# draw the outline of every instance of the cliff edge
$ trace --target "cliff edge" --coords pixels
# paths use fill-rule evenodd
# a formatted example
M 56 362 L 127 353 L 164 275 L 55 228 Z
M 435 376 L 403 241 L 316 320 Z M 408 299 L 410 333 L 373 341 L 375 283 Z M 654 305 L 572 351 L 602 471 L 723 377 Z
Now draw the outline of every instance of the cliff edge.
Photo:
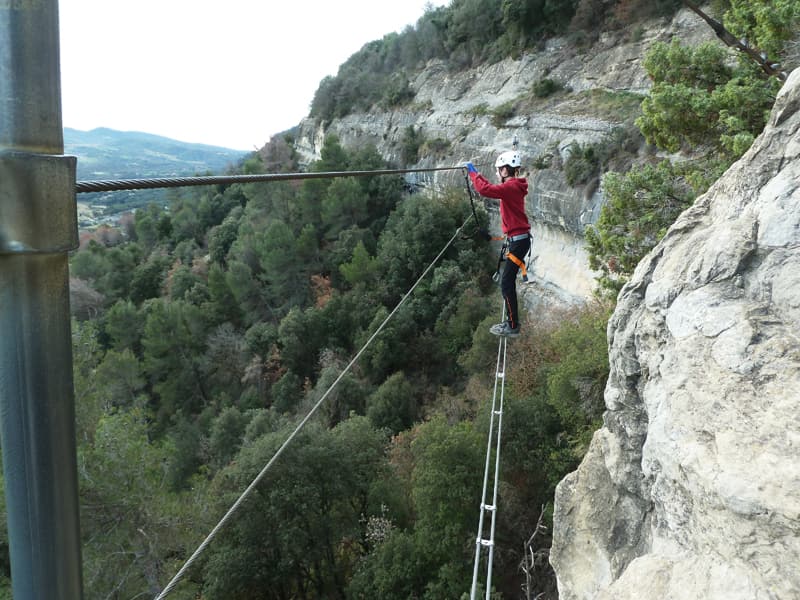
M 646 599 L 800 599 L 800 308 L 800 70 L 794 70 L 779 95 L 767 127 L 748 152 L 677 220 L 665 237 L 639 265 L 631 281 L 622 290 L 608 329 L 611 373 L 605 392 L 606 414 L 579 469 L 564 479 L 557 487 L 551 560 L 557 574 L 561 599 Z

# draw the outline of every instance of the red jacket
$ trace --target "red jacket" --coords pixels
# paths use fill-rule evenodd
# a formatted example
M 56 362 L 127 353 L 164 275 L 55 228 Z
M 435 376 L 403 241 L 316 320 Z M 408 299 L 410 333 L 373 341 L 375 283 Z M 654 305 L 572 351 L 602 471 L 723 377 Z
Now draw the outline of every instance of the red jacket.
M 523 178 L 510 178 L 500 184 L 491 184 L 481 173 L 469 172 L 470 176 L 476 191 L 481 195 L 486 197 L 500 200 L 500 211 L 503 233 L 508 237 L 530 232 L 530 225 L 525 210 L 524 199 L 528 191 L 528 181 Z

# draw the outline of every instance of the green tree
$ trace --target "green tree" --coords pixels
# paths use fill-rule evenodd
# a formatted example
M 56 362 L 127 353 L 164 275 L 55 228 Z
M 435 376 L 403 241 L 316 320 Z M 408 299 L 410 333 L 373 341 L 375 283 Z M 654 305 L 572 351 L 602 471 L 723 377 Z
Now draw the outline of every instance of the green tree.
M 226 301 L 228 289 L 232 295 L 241 312 L 246 324 L 250 324 L 262 320 L 276 317 L 273 309 L 264 299 L 264 292 L 256 279 L 250 266 L 239 260 L 230 261 L 229 267 L 225 274 L 225 282 L 227 286 L 227 290 L 220 285 L 216 290 L 211 290 L 211 300 L 217 304 L 217 309 L 221 317 L 235 319 L 237 312 L 231 304 L 226 308 L 222 303 Z M 210 278 L 208 286 L 212 287 Z M 211 278 L 212 269 L 208 274 Z
M 172 231 L 171 217 L 155 204 L 151 203 L 145 208 L 136 210 L 134 217 L 134 222 L 136 239 L 148 253 L 160 241 L 169 239 Z
M 168 302 L 163 300 L 154 300 L 147 303 L 143 339 L 143 361 L 147 375 L 157 397 L 156 408 L 157 419 L 162 426 L 181 409 L 186 414 L 195 414 L 210 401 L 202 373 L 202 349 L 206 338 L 203 318 L 198 308 L 183 301 Z
M 197 284 L 201 282 L 199 278 L 193 273 L 191 269 L 184 264 L 178 264 L 173 266 L 166 278 L 165 285 L 167 295 L 171 300 L 185 299 L 188 292 Z
M 377 258 L 385 273 L 384 282 L 389 302 L 400 297 L 415 281 L 446 244 L 457 227 L 454 211 L 449 207 L 433 198 L 419 195 L 409 197 L 389 218 L 386 227 L 379 240 Z
M 367 328 L 373 318 L 373 314 L 365 308 L 377 305 L 376 295 L 374 291 L 367 286 L 359 286 L 350 293 L 334 293 L 329 301 L 318 311 L 315 321 L 315 327 L 320 337 L 319 345 L 331 348 L 339 348 L 348 353 L 355 351 L 355 339 L 359 330 Z
M 166 580 L 178 567 L 176 559 L 183 552 L 192 523 L 198 525 L 198 513 L 189 497 L 182 498 L 172 495 L 166 487 L 164 470 L 171 452 L 169 448 L 149 441 L 146 419 L 139 411 L 121 411 L 105 415 L 98 421 L 93 443 L 80 445 L 78 456 L 82 516 L 84 581 L 87 597 L 132 597 L 145 593 L 151 596 L 159 592 Z
M 100 279 L 108 269 L 108 262 L 105 255 L 105 247 L 93 240 L 90 240 L 86 248 L 75 253 L 70 261 L 70 276 L 89 281 L 96 281 Z
M 439 418 L 435 418 L 421 426 L 412 448 L 415 463 L 411 492 L 417 517 L 415 531 L 428 558 L 441 564 L 452 561 L 466 569 L 467 555 L 472 551 L 472 545 L 467 542 L 474 537 L 474 529 L 476 521 L 478 491 L 475 474 L 482 472 L 482 457 L 485 445 L 470 423 L 464 422 L 452 425 Z M 459 597 L 459 592 L 449 597 Z
M 391 530 L 362 561 L 350 585 L 348 597 L 355 600 L 377 597 L 390 599 L 421 598 L 428 600 L 444 600 L 461 597 L 469 586 L 478 502 L 475 474 L 481 472 L 482 443 L 470 424 L 465 422 L 450 425 L 440 418 L 435 418 L 415 429 L 410 446 L 410 486 L 416 520 L 412 531 Z
M 420 359 L 409 342 L 414 339 L 421 328 L 417 318 L 412 309 L 405 305 L 398 310 L 364 352 L 361 359 L 366 374 L 370 381 L 377 383 L 382 382 L 393 372 L 404 368 L 412 362 Z M 389 311 L 381 305 L 375 313 L 370 325 L 356 337 L 356 345 L 362 348 L 388 315 Z
M 642 102 L 642 116 L 635 121 L 648 141 L 669 152 L 686 151 L 691 159 L 675 166 L 665 161 L 655 166 L 647 165 L 635 168 L 623 175 L 609 171 L 603 178 L 603 190 L 607 201 L 595 226 L 587 228 L 586 236 L 591 268 L 600 270 L 599 281 L 602 289 L 616 293 L 632 273 L 639 261 L 661 238 L 680 212 L 735 160 L 747 150 L 765 125 L 779 85 L 775 78 L 766 80 L 754 64 L 747 62 L 731 67 L 728 51 L 713 43 L 705 43 L 695 48 L 685 47 L 675 40 L 670 44 L 655 43 L 645 58 L 645 66 L 654 81 L 650 96 Z
M 203 465 L 203 435 L 199 423 L 180 414 L 173 416 L 173 423 L 168 432 L 167 436 L 170 452 L 166 467 L 165 478 L 169 485 L 169 489 L 173 491 L 179 491 L 189 487 L 190 478 L 198 472 Z
M 645 165 L 623 174 L 608 172 L 603 179 L 603 189 L 607 200 L 595 225 L 587 228 L 585 233 L 591 268 L 600 272 L 598 280 L 602 288 L 615 295 L 628 279 L 641 259 L 663 236 L 679 214 L 693 202 L 695 196 L 693 191 L 681 176 L 680 170 L 666 160 L 654 165 Z
M 212 425 L 209 440 L 209 451 L 211 458 L 210 463 L 216 470 L 229 464 L 239 451 L 249 419 L 248 415 L 244 414 L 236 407 L 226 407 L 216 418 Z
M 360 564 L 349 584 L 346 597 L 353 600 L 370 600 L 377 597 L 383 600 L 403 600 L 420 597 L 420 591 L 424 590 L 426 573 L 421 568 L 418 551 L 413 534 L 400 530 L 393 530 L 374 552 L 368 555 Z
M 442 310 L 437 320 L 435 327 L 436 338 L 442 351 L 453 358 L 458 358 L 471 347 L 475 330 L 479 325 L 490 313 L 490 304 L 485 296 L 477 286 L 469 286 L 457 295 L 453 294 L 455 298 L 453 305 L 446 310 Z
M 228 322 L 238 326 L 242 321 L 243 316 L 239 302 L 230 285 L 233 275 L 227 274 L 218 264 L 214 263 L 209 267 L 208 278 L 208 287 L 209 299 L 204 311 L 212 323 L 219 324 Z
M 367 285 L 373 283 L 377 280 L 379 273 L 379 265 L 377 259 L 370 256 L 363 242 L 360 240 L 353 251 L 351 262 L 339 265 L 339 270 L 346 281 L 352 286 L 354 286 L 360 283 Z
M 155 298 L 160 297 L 166 274 L 170 263 L 170 257 L 158 255 L 154 253 L 149 256 L 147 261 L 138 265 L 134 268 L 130 285 L 129 297 L 134 303 L 139 304 L 145 300 L 151 298 Z
M 313 374 L 317 361 L 319 351 L 318 336 L 313 323 L 311 311 L 304 312 L 294 306 L 281 321 L 278 330 L 278 342 L 281 360 L 286 367 L 301 377 L 309 377 Z
M 271 391 L 273 406 L 276 411 L 280 413 L 291 413 L 300 402 L 303 394 L 302 385 L 302 381 L 299 376 L 290 370 L 287 370 L 283 375 L 272 387 Z
M 787 59 L 787 43 L 795 40 L 800 22 L 800 5 L 794 0 L 730 0 L 730 9 L 725 13 L 724 24 L 737 37 L 744 37 L 751 46 L 767 54 L 769 59 L 779 63 Z
M 0 526 L 0 599 L 5 600 L 12 600 L 11 571 L 9 545 L 8 532 L 6 526 Z M 0 523 L 4 524 L 8 522 L 4 486 L 4 477 L 2 477 L 2 467 L 0 464 L 0 519 Z
M 104 398 L 104 402 L 107 407 L 133 406 L 135 402 L 144 389 L 146 382 L 141 364 L 130 348 L 125 348 L 121 352 L 109 350 L 98 365 L 95 374 L 98 393 Z
M 172 238 L 175 243 L 179 242 L 183 240 L 192 240 L 198 242 L 202 242 L 204 230 L 194 202 L 187 199 L 176 203 L 172 207 L 171 215 L 172 231 Z
M 228 252 L 237 236 L 240 221 L 243 212 L 240 208 L 236 208 L 218 225 L 212 228 L 208 234 L 208 244 L 209 254 L 213 262 L 224 266 L 226 264 Z
M 374 494 L 375 483 L 387 475 L 386 438 L 363 418 L 349 419 L 330 431 L 310 424 L 295 439 L 268 473 L 248 502 L 242 505 L 239 515 L 219 537 L 210 554 L 204 574 L 204 597 L 251 600 L 302 597 L 310 599 L 344 599 L 347 579 L 357 560 L 357 550 L 364 537 L 363 518 L 380 513 L 382 494 Z M 242 448 L 234 462 L 220 473 L 215 483 L 226 505 L 247 486 L 272 456 L 287 432 L 263 435 Z
M 105 408 L 105 401 L 98 392 L 98 382 L 95 376 L 95 371 L 103 355 L 103 349 L 99 341 L 98 328 L 97 323 L 93 320 L 82 322 L 73 319 L 71 328 L 72 336 L 73 376 L 75 395 L 75 404 L 76 436 L 79 441 L 89 440 L 93 437 L 96 424 Z
M 97 287 L 106 297 L 109 302 L 114 302 L 119 299 L 128 298 L 135 272 L 141 261 L 142 257 L 141 248 L 136 244 L 128 244 L 108 249 L 105 254 L 107 262 L 107 269 L 97 282 Z
M 277 311 L 283 313 L 291 307 L 302 303 L 308 295 L 308 284 L 303 266 L 296 258 L 298 248 L 292 231 L 284 222 L 276 221 L 270 225 L 264 233 L 256 236 L 254 249 L 261 268 L 260 278 L 269 303 Z
M 601 305 L 582 311 L 575 320 L 565 320 L 555 332 L 552 339 L 554 351 L 558 358 L 557 362 L 546 368 L 546 382 L 547 400 L 557 412 L 579 460 L 586 452 L 593 434 L 602 424 L 601 420 L 605 407 L 603 395 L 609 372 L 607 331 L 607 324 L 610 312 L 607 307 Z
M 140 342 L 143 331 L 143 316 L 135 304 L 130 300 L 118 300 L 104 315 L 102 323 L 103 329 L 108 338 L 110 347 L 119 351 L 126 349 L 130 349 L 137 353 L 141 350 Z
M 210 331 L 206 339 L 206 349 L 202 360 L 204 377 L 210 394 L 216 395 L 223 392 L 234 399 L 239 397 L 243 389 L 243 383 L 248 366 L 251 362 L 252 358 L 247 346 L 244 335 L 229 322 L 225 322 Z
M 322 201 L 321 216 L 327 239 L 332 240 L 337 238 L 342 231 L 350 227 L 363 224 L 367 218 L 367 197 L 358 181 L 354 178 L 335 179 L 327 189 Z
M 416 419 L 417 405 L 414 388 L 408 381 L 403 372 L 396 372 L 384 381 L 377 390 L 368 397 L 366 405 L 366 414 L 375 427 L 387 429 L 393 433 L 398 433 L 405 430 L 411 426 Z
M 405 165 L 413 165 L 419 160 L 419 150 L 424 142 L 424 137 L 420 129 L 415 128 L 414 125 L 410 125 L 404 130 L 401 142 L 402 147 L 401 152 L 402 160 Z
M 325 352 L 321 361 L 323 365 L 315 387 L 309 394 L 309 404 L 315 404 L 321 399 L 323 394 L 328 393 L 326 400 L 320 409 L 320 413 L 323 417 L 327 426 L 332 427 L 348 419 L 350 415 L 364 415 L 367 392 L 367 384 L 361 381 L 351 372 L 341 375 L 345 365 L 345 361 L 329 352 Z M 338 383 L 331 389 L 332 384 L 338 379 Z
M 764 81 L 754 65 L 748 63 L 738 67 L 730 67 L 728 51 L 717 44 L 708 42 L 693 48 L 681 45 L 676 39 L 671 44 L 655 43 L 646 55 L 644 65 L 654 82 L 650 94 L 642 103 L 642 115 L 636 122 L 648 142 L 672 153 L 682 149 L 701 154 L 721 154 L 730 162 L 736 160 L 748 147 L 763 128 L 780 83 L 774 79 Z

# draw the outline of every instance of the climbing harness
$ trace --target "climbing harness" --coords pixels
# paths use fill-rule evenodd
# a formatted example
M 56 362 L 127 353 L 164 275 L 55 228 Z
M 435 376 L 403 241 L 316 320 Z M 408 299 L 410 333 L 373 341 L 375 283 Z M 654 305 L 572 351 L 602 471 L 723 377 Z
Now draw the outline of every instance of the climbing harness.
M 493 556 L 494 556 L 494 538 L 496 525 L 500 462 L 500 445 L 501 441 L 505 375 L 506 371 L 507 338 L 501 337 L 499 341 L 488 438 L 480 508 L 470 600 L 476 600 L 478 591 L 478 578 L 482 552 L 484 548 L 488 549 L 486 568 L 485 591 L 485 600 L 490 600 Z M 487 498 L 489 483 L 489 474 L 492 467 L 492 449 L 494 445 L 494 457 L 491 498 L 491 503 L 487 503 Z M 488 537 L 485 537 L 485 515 L 491 515 L 489 527 Z M 503 321 L 507 317 L 503 308 Z
M 503 260 L 509 260 L 519 267 L 522 278 L 522 283 L 533 283 L 528 277 L 528 270 L 533 262 L 533 255 L 532 250 L 533 246 L 532 241 L 525 256 L 520 258 L 512 253 L 508 252 L 509 243 L 527 237 L 533 239 L 529 232 L 528 234 L 522 234 L 508 238 L 499 238 L 504 240 L 500 253 L 496 270 L 492 277 L 493 281 L 499 284 L 501 279 L 501 268 Z

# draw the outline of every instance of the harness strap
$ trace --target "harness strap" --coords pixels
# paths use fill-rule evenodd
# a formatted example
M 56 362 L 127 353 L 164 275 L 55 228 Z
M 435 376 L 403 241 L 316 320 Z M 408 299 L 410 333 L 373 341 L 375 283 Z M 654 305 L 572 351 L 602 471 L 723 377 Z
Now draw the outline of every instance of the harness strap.
M 525 262 L 509 251 L 506 256 L 507 258 L 521 269 L 523 283 L 528 281 L 527 274 L 527 268 Z

